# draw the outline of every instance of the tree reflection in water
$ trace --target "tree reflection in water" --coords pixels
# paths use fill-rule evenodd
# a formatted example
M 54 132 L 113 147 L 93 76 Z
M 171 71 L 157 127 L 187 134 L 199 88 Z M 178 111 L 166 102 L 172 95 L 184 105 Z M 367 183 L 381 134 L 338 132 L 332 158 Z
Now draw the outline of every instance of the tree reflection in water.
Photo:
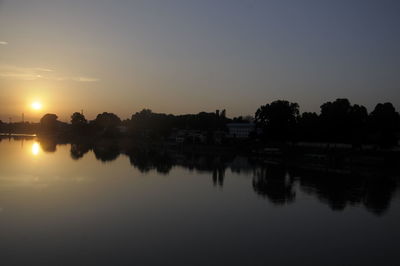
M 118 158 L 119 154 L 125 154 L 129 159 L 131 165 L 143 173 L 154 171 L 160 174 L 168 175 L 173 167 L 177 166 L 203 173 L 209 173 L 214 186 L 223 187 L 227 169 L 233 173 L 252 174 L 252 187 L 256 194 L 276 205 L 281 205 L 294 203 L 298 194 L 303 193 L 313 196 L 321 202 L 326 204 L 333 210 L 340 211 L 349 206 L 356 205 L 363 206 L 369 211 L 377 215 L 383 215 L 388 209 L 393 198 L 399 187 L 399 173 L 398 169 L 393 172 L 388 173 L 380 169 L 357 171 L 342 171 L 337 169 L 323 168 L 315 168 L 300 164 L 294 164 L 287 166 L 280 164 L 271 164 L 259 163 L 242 156 L 237 156 L 232 153 L 200 152 L 188 151 L 156 147 L 122 145 L 115 141 L 104 141 L 95 143 L 71 143 L 70 155 L 72 159 L 78 160 L 92 150 L 96 158 L 103 162 L 110 162 Z M 48 140 L 39 140 L 43 151 L 52 152 L 56 151 L 56 142 Z
M 129 158 L 131 165 L 139 169 L 142 173 L 146 173 L 152 170 L 156 170 L 159 174 L 168 174 L 172 168 L 174 164 L 170 155 L 162 150 L 148 149 L 141 147 L 134 149 L 130 149 L 125 153 Z
M 269 199 L 272 203 L 279 204 L 283 204 L 293 202 L 295 199 L 296 193 L 294 190 L 293 185 L 294 181 L 283 166 L 276 165 L 271 164 L 267 166 L 262 166 L 255 168 L 254 173 L 253 181 L 252 182 L 254 191 L 261 196 Z
M 75 144 L 71 144 L 70 154 L 71 158 L 75 160 L 79 160 L 81 158 L 87 153 L 90 151 L 91 147 L 89 144 L 85 143 L 77 143 Z
M 118 158 L 120 154 L 120 150 L 117 142 L 112 141 L 110 142 L 100 142 L 93 145 L 93 152 L 96 158 L 97 159 L 103 162 L 109 162 L 113 161 Z
M 39 139 L 39 141 L 41 148 L 44 152 L 52 153 L 56 152 L 56 148 L 57 144 L 61 144 L 54 139 L 50 138 L 41 138 L 43 139 Z
M 298 171 L 297 173 L 301 189 L 310 195 L 314 195 L 323 202 L 327 203 L 333 210 L 344 210 L 348 205 L 362 204 L 370 211 L 378 215 L 383 214 L 389 207 L 391 201 L 398 187 L 397 177 L 393 177 L 380 173 L 364 176 L 357 174 L 338 174 L 328 172 L 324 173 Z

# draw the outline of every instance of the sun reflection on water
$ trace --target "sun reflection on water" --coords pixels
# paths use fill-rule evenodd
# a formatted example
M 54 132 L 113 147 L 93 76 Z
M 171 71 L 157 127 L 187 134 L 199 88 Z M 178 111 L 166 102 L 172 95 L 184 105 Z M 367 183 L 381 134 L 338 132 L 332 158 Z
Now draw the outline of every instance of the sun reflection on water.
M 32 146 L 31 151 L 34 156 L 37 156 L 38 155 L 40 151 L 40 147 L 39 143 L 36 142 L 32 144 Z

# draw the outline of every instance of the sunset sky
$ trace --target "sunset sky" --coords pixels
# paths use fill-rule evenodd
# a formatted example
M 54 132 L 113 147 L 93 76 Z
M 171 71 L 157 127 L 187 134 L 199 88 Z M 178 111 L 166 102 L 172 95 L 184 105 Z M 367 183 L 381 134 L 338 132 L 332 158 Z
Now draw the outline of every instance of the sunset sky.
M 370 111 L 377 102 L 391 101 L 400 110 L 400 0 L 345 0 L 341 1 L 309 0 L 196 0 L 161 0 L 157 1 L 147 0 L 134 1 L 122 0 L 0 0 L 0 119 L 7 122 L 9 116 L 18 121 L 24 111 L 26 119 L 36 121 L 45 113 L 56 113 L 62 121 L 67 121 L 72 112 L 82 110 L 90 120 L 101 111 L 113 112 L 124 119 L 145 107 L 154 111 L 179 114 L 226 109 L 228 117 L 253 114 L 259 106 L 277 99 L 299 102 L 302 111 L 318 111 L 321 103 L 339 98 L 349 98 L 352 102 L 365 105 Z M 33 102 L 41 103 L 43 108 L 32 108 Z

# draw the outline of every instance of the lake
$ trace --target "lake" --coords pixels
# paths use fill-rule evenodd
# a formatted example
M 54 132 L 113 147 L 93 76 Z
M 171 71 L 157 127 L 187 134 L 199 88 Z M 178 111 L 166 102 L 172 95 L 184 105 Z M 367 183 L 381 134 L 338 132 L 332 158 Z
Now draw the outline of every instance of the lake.
M 261 163 L 254 159 L 228 153 L 175 152 L 153 149 L 122 148 L 114 143 L 105 143 L 97 145 L 49 143 L 32 138 L 1 138 L 0 145 L 0 259 L 2 265 L 378 265 L 400 265 L 400 219 L 399 174 L 383 169 L 364 170 L 359 173 L 309 167 L 289 167 L 279 163 Z

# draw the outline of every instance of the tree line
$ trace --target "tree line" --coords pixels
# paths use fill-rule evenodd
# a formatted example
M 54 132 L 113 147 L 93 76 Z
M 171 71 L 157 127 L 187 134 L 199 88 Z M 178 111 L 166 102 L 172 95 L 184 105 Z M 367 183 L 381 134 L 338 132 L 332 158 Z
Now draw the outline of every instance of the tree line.
M 376 144 L 387 147 L 396 145 L 399 137 L 400 127 L 400 116 L 391 103 L 381 103 L 377 104 L 373 111 L 369 113 L 365 107 L 357 104 L 352 105 L 348 99 L 336 99 L 335 101 L 322 104 L 320 113 L 310 112 L 300 113 L 298 104 L 280 100 L 262 106 L 256 111 L 255 120 L 258 127 L 261 131 L 261 135 L 264 140 L 291 141 L 311 141 L 341 143 L 349 143 L 355 146 L 367 143 Z
M 356 146 L 367 143 L 380 145 L 386 147 L 396 145 L 399 139 L 400 125 L 400 116 L 392 103 L 380 103 L 369 113 L 364 106 L 350 103 L 349 99 L 336 99 L 335 101 L 322 104 L 319 113 L 311 112 L 300 113 L 299 104 L 283 100 L 278 100 L 259 107 L 256 111 L 253 119 L 249 117 L 241 117 L 227 118 L 225 110 L 212 112 L 202 112 L 195 114 L 176 115 L 153 112 L 149 109 L 144 109 L 131 115 L 130 119 L 122 120 L 114 113 L 103 112 L 90 122 L 82 113 L 76 112 L 71 115 L 70 123 L 60 122 L 56 114 L 46 114 L 40 119 L 40 125 L 16 123 L 12 125 L 0 122 L 0 131 L 5 132 L 13 126 L 17 128 L 30 128 L 40 134 L 51 134 L 55 132 L 78 136 L 90 136 L 113 137 L 124 135 L 138 138 L 165 139 L 175 130 L 198 130 L 210 137 L 216 132 L 227 132 L 227 123 L 249 123 L 254 122 L 254 131 L 251 135 L 251 139 L 263 142 L 295 142 L 302 141 L 319 142 L 348 143 Z
M 225 110 L 220 111 L 218 110 L 214 113 L 201 112 L 197 114 L 177 115 L 159 113 L 155 113 L 148 109 L 145 109 L 132 115 L 130 119 L 122 120 L 115 114 L 106 112 L 97 115 L 94 120 L 88 121 L 82 113 L 76 112 L 71 115 L 70 124 L 59 122 L 56 114 L 47 114 L 42 117 L 40 121 L 40 128 L 39 132 L 44 134 L 63 131 L 85 136 L 86 135 L 95 135 L 105 137 L 114 137 L 124 135 L 134 137 L 155 139 L 167 137 L 173 130 L 178 129 L 196 130 L 201 131 L 214 132 L 220 130 L 224 130 L 227 123 L 234 120 L 226 118 L 226 114 Z

